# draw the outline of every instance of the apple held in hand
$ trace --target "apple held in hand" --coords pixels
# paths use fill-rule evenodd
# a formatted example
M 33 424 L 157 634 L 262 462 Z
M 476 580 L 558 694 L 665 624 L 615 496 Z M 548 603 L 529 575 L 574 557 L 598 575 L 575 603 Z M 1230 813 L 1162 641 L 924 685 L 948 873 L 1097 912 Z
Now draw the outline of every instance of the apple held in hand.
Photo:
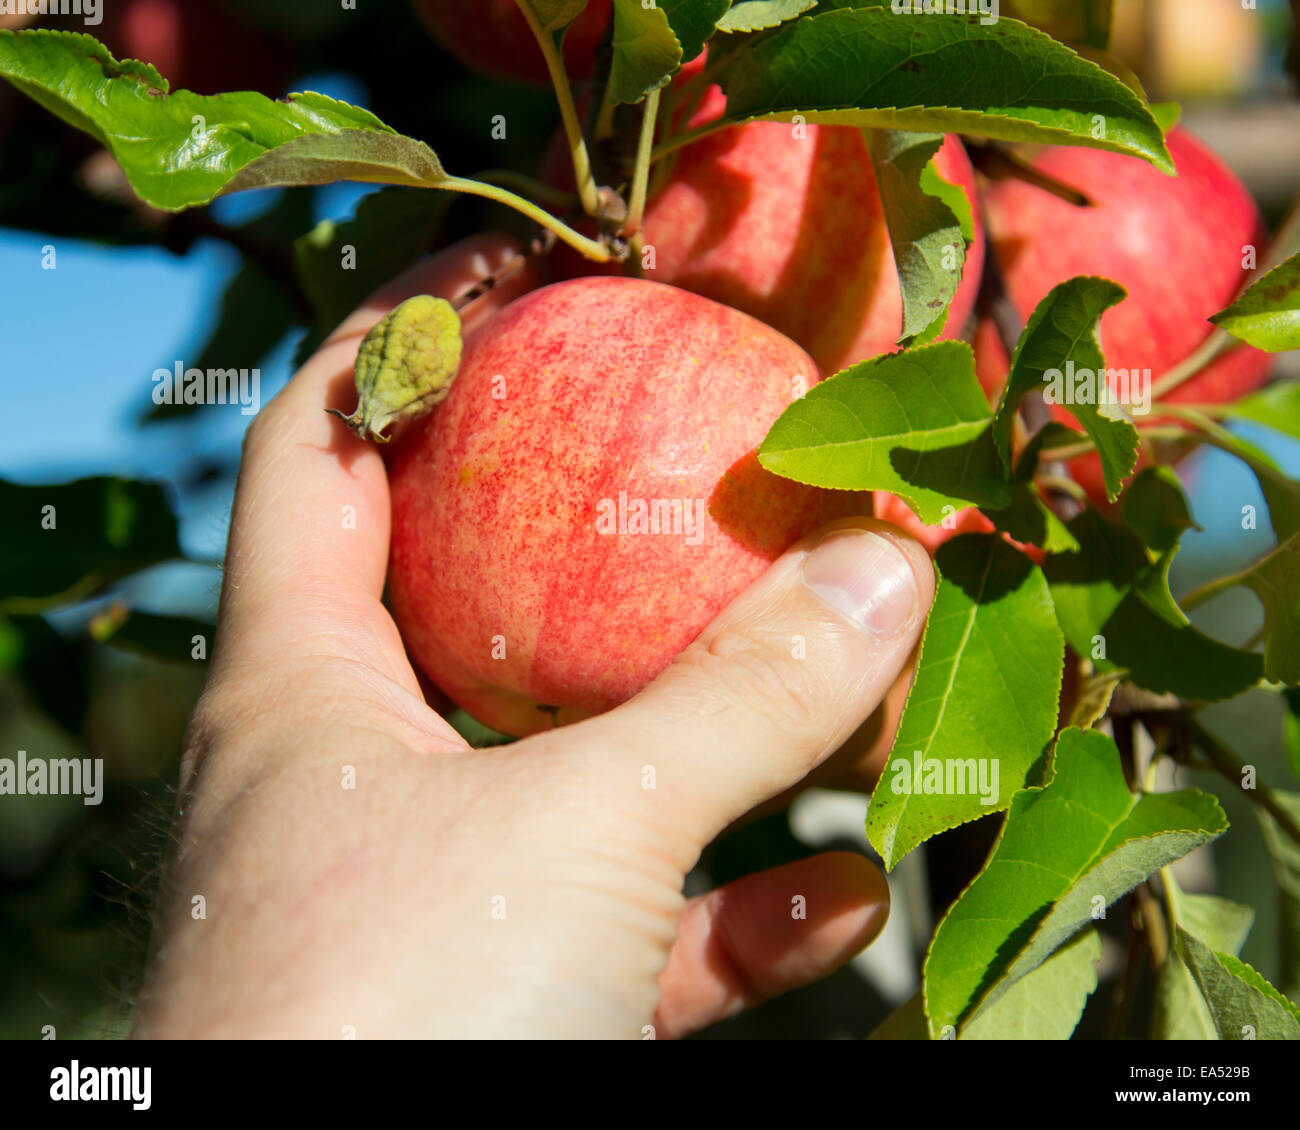
M 1170 179 L 1145 161 L 1094 149 L 1055 147 L 1040 150 L 1032 167 L 1087 194 L 1094 206 L 1081 208 L 1020 179 L 993 183 L 985 195 L 990 234 L 1011 298 L 1024 319 L 1057 284 L 1077 275 L 1105 276 L 1124 286 L 1130 296 L 1101 316 L 1100 341 L 1109 369 L 1150 370 L 1152 384 L 1196 349 L 1213 329 L 1206 319 L 1229 304 L 1247 279 L 1243 259 L 1252 248 L 1261 254 L 1266 236 L 1253 198 L 1228 167 L 1184 130 L 1173 129 L 1166 140 L 1180 176 Z M 1171 402 L 1229 403 L 1264 383 L 1271 358 L 1250 346 L 1239 346 L 1181 385 L 1167 397 Z M 980 324 L 976 343 L 978 375 L 992 397 L 1000 393 L 1009 362 L 991 322 Z M 1096 457 L 1073 463 L 1074 476 L 1099 500 L 1106 497 Z M 1068 413 L 1057 407 L 1058 418 L 1069 420 Z
M 550 79 L 542 52 L 515 0 L 414 0 L 414 7 L 427 28 L 444 48 L 470 70 L 491 78 L 550 85 Z M 562 46 L 568 72 L 574 80 L 583 80 L 591 74 L 595 51 L 610 20 L 611 0 L 592 0 L 568 28 Z
M 781 410 L 819 379 L 811 359 L 787 337 L 737 311 L 654 281 L 600 277 L 554 284 L 518 299 L 465 338 L 460 370 L 445 402 L 400 438 L 390 464 L 393 522 L 389 583 L 390 605 L 412 656 L 437 685 L 485 724 L 517 736 L 609 709 L 644 686 L 789 545 L 833 518 L 870 513 L 869 495 L 814 489 L 770 474 L 759 467 L 754 451 Z

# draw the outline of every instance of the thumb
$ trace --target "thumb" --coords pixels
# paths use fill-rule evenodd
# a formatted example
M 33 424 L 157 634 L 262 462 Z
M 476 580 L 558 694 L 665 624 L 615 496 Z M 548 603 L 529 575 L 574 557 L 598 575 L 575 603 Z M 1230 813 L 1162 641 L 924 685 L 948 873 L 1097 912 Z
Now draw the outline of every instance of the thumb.
M 702 844 L 753 807 L 796 784 L 849 737 L 882 700 L 906 664 L 921 632 L 934 592 L 933 566 L 926 549 L 893 526 L 869 518 L 836 523 L 792 548 L 718 616 L 657 680 L 621 707 L 563 731 L 624 780 L 628 757 L 644 777 L 644 766 L 654 768 L 655 788 L 629 790 L 641 796 L 631 804 L 672 805 L 673 823 L 686 819 L 690 835 Z M 640 814 L 662 826 L 653 812 Z

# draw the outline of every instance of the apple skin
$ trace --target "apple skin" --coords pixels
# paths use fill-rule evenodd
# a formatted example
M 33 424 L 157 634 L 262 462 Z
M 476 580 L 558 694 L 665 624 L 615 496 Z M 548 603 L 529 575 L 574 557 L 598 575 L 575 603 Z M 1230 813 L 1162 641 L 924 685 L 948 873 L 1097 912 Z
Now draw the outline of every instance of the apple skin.
M 550 80 L 543 56 L 532 32 L 514 0 L 413 0 L 415 10 L 434 38 L 469 70 L 491 78 L 549 86 Z M 562 43 L 569 77 L 580 81 L 590 76 L 595 52 L 610 20 L 611 0 L 591 0 L 570 26 Z
M 1106 276 L 1125 287 L 1130 296 L 1101 316 L 1100 338 L 1108 367 L 1151 369 L 1153 382 L 1195 350 L 1213 329 L 1206 320 L 1233 300 L 1248 274 L 1241 264 L 1247 244 L 1263 252 L 1267 236 L 1253 198 L 1231 170 L 1187 131 L 1175 128 L 1166 139 L 1180 176 L 1171 179 L 1143 160 L 1088 148 L 1049 147 L 1033 157 L 1032 166 L 1086 193 L 1096 206 L 1078 207 L 1019 179 L 989 184 L 985 195 L 990 237 L 1014 305 L 1025 320 L 1053 287 L 1075 275 Z M 1167 399 L 1184 403 L 1228 403 L 1254 390 L 1268 378 L 1271 357 L 1243 344 L 1176 389 Z M 999 394 L 1008 370 L 1008 358 L 992 325 L 984 321 L 976 336 L 977 372 L 991 398 Z M 1073 461 L 1071 471 L 1095 500 L 1106 499 L 1096 456 Z M 1052 407 L 1057 418 L 1067 422 L 1073 419 L 1062 407 Z
M 778 329 L 807 350 L 825 376 L 896 348 L 902 325 L 902 297 L 871 159 L 861 129 L 757 122 L 722 130 L 681 149 L 667 184 L 648 203 L 643 225 L 643 240 L 654 248 L 655 266 L 645 276 L 697 293 L 745 312 Z M 942 338 L 959 337 L 973 309 L 983 263 L 984 236 L 977 209 L 974 236 Z M 936 157 L 937 170 L 975 200 L 975 175 L 959 139 L 949 136 Z M 563 144 L 553 144 L 543 175 L 553 183 L 573 186 Z M 568 251 L 555 256 L 558 277 L 608 272 Z M 690 121 L 692 128 L 720 116 L 726 97 L 714 86 Z M 682 71 L 687 76 L 702 63 L 702 56 Z
M 104 5 L 103 25 L 90 29 L 119 58 L 136 58 L 152 64 L 168 81 L 172 90 L 187 89 L 204 95 L 239 90 L 255 90 L 277 99 L 284 94 L 294 66 L 289 50 L 261 30 L 241 21 L 237 15 L 203 0 L 118 0 Z
M 479 720 L 504 733 L 522 735 L 598 713 L 626 700 L 663 670 L 729 602 L 796 540 L 839 517 L 870 514 L 870 495 L 811 488 L 764 472 L 753 453 L 777 415 L 820 377 L 810 358 L 780 333 L 733 309 L 657 282 L 599 276 L 554 284 L 521 297 L 466 336 L 460 371 L 445 402 L 401 435 L 389 463 L 393 518 L 388 597 L 409 652 L 431 680 Z M 702 501 L 701 537 L 597 532 L 599 508 L 624 493 L 631 499 L 682 499 Z M 505 658 L 493 658 L 494 640 L 504 642 Z

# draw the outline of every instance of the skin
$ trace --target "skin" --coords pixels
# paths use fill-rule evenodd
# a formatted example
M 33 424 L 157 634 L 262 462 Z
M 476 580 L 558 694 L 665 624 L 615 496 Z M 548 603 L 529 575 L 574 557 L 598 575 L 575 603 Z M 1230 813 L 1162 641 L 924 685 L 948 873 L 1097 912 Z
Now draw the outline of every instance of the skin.
M 868 519 L 851 519 L 791 549 L 722 612 L 663 674 L 633 700 L 599 717 L 493 750 L 471 751 L 426 702 L 382 597 L 388 546 L 389 498 L 382 457 L 321 409 L 350 409 L 350 368 L 363 332 L 402 298 L 421 291 L 450 297 L 512 253 L 501 237 L 483 237 L 442 254 L 359 310 L 258 417 L 248 435 L 232 518 L 218 636 L 208 682 L 186 737 L 176 826 L 135 1033 L 139 1037 L 619 1037 L 678 1036 L 837 968 L 881 929 L 887 908 L 884 878 L 862 857 L 837 852 L 754 875 L 688 902 L 681 885 L 703 846 L 746 812 L 797 784 L 860 726 L 895 683 L 917 641 L 935 584 L 927 553 L 896 530 Z M 466 317 L 470 323 L 530 284 L 519 275 Z M 797 633 L 807 640 L 807 660 L 792 661 L 787 643 Z
M 795 541 L 835 518 L 870 512 L 869 496 L 807 487 L 764 471 L 753 454 L 775 418 L 819 379 L 811 359 L 783 335 L 737 311 L 661 283 L 623 278 L 586 278 L 549 286 L 520 299 L 466 339 L 460 370 L 442 407 L 411 428 L 389 464 L 394 520 L 388 599 L 416 663 L 455 700 L 492 728 L 520 736 L 603 711 L 631 697 L 665 667 L 729 601 Z M 600 530 L 598 515 L 622 496 L 634 500 L 676 500 L 689 524 L 673 535 Z

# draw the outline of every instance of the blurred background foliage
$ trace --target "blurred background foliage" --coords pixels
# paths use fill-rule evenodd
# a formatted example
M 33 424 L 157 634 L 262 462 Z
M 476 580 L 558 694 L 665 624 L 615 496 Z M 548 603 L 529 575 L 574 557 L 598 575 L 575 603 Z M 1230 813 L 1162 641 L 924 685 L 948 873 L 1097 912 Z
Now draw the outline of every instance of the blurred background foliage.
M 244 194 L 174 217 L 139 204 L 107 153 L 0 83 L 0 358 L 8 415 L 0 468 L 5 547 L 0 573 L 0 756 L 103 758 L 104 803 L 89 807 L 78 797 L 0 797 L 0 1038 L 39 1038 L 50 1025 L 59 1037 L 123 1035 L 148 931 L 148 906 L 169 824 L 183 727 L 205 676 L 240 439 L 249 419 L 237 406 L 154 406 L 152 372 L 161 367 L 260 368 L 263 404 L 289 378 L 294 360 L 366 290 L 429 251 L 488 225 L 527 235 L 518 216 L 482 201 L 355 185 Z M 258 89 L 271 96 L 312 88 L 365 106 L 399 131 L 429 141 L 450 171 L 536 170 L 557 118 L 552 97 L 469 75 L 433 44 L 405 0 L 345 8 L 333 0 L 104 0 L 104 24 L 86 29 L 76 18 L 43 18 L 40 25 L 92 32 L 119 57 L 145 57 L 179 89 Z M 1238 0 L 1118 0 L 1113 52 L 1141 75 L 1152 98 L 1185 100 L 1185 121 L 1235 165 L 1274 222 L 1288 205 L 1300 163 L 1300 112 L 1287 76 L 1293 0 L 1260 0 L 1258 12 L 1244 12 Z M 914 985 L 918 945 L 983 857 L 992 821 L 941 836 L 896 874 L 893 934 L 838 976 L 716 1028 L 707 1036 L 864 1036 Z M 699 887 L 835 845 L 865 850 L 861 798 L 810 797 L 713 845 L 691 883 Z M 1219 780 L 1193 780 L 1221 796 L 1235 827 L 1217 846 L 1203 883 L 1255 908 L 1258 921 L 1242 956 L 1277 982 L 1276 910 L 1267 856 L 1250 806 Z M 1252 478 L 1228 458 L 1207 453 L 1191 469 L 1192 504 L 1205 532 L 1188 537 L 1175 582 L 1181 591 L 1229 568 L 1241 500 L 1258 494 Z M 1208 716 L 1268 781 L 1293 788 L 1281 740 L 1283 720 L 1278 698 L 1254 693 Z M 363 247 L 354 293 L 323 293 L 310 264 L 352 240 Z M 1202 626 L 1238 639 L 1260 609 L 1239 591 L 1205 609 Z M 33 517 L 47 504 L 58 505 L 61 529 L 77 531 L 71 552 L 54 558 Z M 1248 433 L 1296 473 L 1300 452 L 1263 429 Z M 1088 1012 L 1079 1034 L 1105 1034 L 1108 1019 Z M 505 117 L 506 137 L 492 136 L 493 116 Z

